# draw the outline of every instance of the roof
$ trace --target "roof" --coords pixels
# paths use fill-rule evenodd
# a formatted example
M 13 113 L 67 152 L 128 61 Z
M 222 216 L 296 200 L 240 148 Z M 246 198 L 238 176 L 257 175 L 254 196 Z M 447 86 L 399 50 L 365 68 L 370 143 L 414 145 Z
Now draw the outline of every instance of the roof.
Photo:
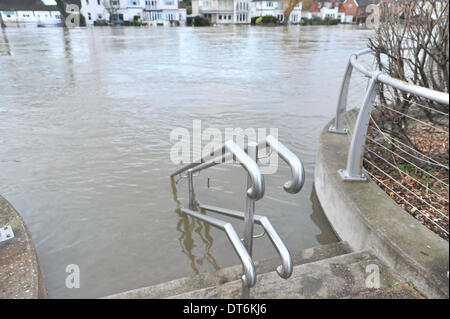
M 44 1 L 48 3 L 55 3 L 55 1 L 45 0 L 0 0 L 0 10 L 9 11 L 57 11 L 58 7 L 55 5 L 45 5 Z M 63 0 L 67 4 L 75 4 L 81 7 L 81 0 Z
M 320 12 L 320 10 L 324 7 L 326 7 L 330 9 L 334 9 L 341 6 L 342 3 L 340 2 L 319 1 L 317 1 L 313 3 L 313 5 L 309 8 L 309 12 Z

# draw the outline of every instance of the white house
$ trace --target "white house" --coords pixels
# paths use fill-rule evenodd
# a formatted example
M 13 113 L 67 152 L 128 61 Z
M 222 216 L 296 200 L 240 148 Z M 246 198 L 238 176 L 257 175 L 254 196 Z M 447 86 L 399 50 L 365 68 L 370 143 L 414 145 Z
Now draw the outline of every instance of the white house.
M 39 25 L 46 26 L 53 26 L 62 25 L 61 16 L 60 12 L 54 0 L 0 0 L 0 13 L 5 24 L 8 25 L 35 26 Z M 74 4 L 81 8 L 81 4 L 79 0 L 66 0 L 65 4 Z
M 186 18 L 186 9 L 178 9 L 178 0 L 104 0 L 104 6 L 109 13 L 112 14 L 112 21 L 119 22 L 127 21 L 132 22 L 136 20 L 154 22 L 165 24 L 170 21 L 184 21 Z
M 321 19 L 330 18 L 337 19 L 341 17 L 339 13 L 339 8 L 341 4 L 340 2 L 332 2 L 318 1 L 313 4 L 309 10 L 309 13 L 310 11 L 312 17 L 320 17 Z
M 246 24 L 250 23 L 252 17 L 267 16 L 272 16 L 277 17 L 279 21 L 284 21 L 284 12 L 281 1 L 253 0 L 192 0 L 192 15 L 195 16 L 199 15 L 207 18 L 214 24 Z M 299 23 L 301 19 L 302 3 L 299 3 L 292 12 L 290 18 L 290 22 L 295 23 Z
M 279 1 L 255 0 L 252 3 L 252 12 L 251 17 L 268 16 L 272 16 L 276 17 L 280 21 L 284 21 L 284 11 L 283 2 Z M 300 23 L 302 16 L 302 2 L 300 2 L 292 11 L 290 15 L 290 23 Z
M 93 25 L 94 21 L 103 20 L 109 20 L 109 13 L 106 9 L 104 5 L 104 0 L 81 0 L 81 8 L 80 10 L 83 15 L 84 16 L 86 21 L 86 25 Z
M 192 0 L 192 16 L 202 16 L 209 19 L 214 24 L 243 24 L 250 23 L 251 15 L 251 0 Z
M 186 20 L 186 9 L 178 9 L 178 0 L 145 0 L 144 16 L 144 20 L 149 21 L 156 21 L 160 24 L 168 21 L 182 21 Z

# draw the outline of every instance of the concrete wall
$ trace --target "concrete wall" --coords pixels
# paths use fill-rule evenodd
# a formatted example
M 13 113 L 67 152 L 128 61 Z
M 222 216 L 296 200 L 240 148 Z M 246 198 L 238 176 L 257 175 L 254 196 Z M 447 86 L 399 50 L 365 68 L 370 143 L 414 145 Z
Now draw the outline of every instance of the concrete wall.
M 15 237 L 11 240 L 0 243 L 0 299 L 16 298 L 21 299 L 26 299 L 47 298 L 47 293 L 44 279 L 39 264 L 33 241 L 27 227 L 19 214 L 7 200 L 0 196 L 0 227 L 7 225 L 11 226 Z
M 449 268 L 449 243 L 428 229 L 401 208 L 382 190 L 373 181 L 363 182 L 343 182 L 337 173 L 338 169 L 345 168 L 349 145 L 346 135 L 328 133 L 329 123 L 324 129 L 320 137 L 320 142 L 317 155 L 314 180 L 316 192 L 325 213 L 336 233 L 356 251 L 369 250 L 391 267 L 395 273 L 408 282 L 412 282 L 418 290 L 428 297 L 433 298 L 448 298 L 449 290 L 447 273 Z

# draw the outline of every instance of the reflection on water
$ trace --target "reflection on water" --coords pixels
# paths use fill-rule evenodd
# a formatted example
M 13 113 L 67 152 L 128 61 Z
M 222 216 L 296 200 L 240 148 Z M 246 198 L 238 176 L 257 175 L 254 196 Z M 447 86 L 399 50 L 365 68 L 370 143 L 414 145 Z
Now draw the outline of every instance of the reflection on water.
M 179 217 L 176 228 L 180 235 L 178 238 L 182 251 L 189 259 L 192 270 L 198 275 L 200 272 L 197 266 L 202 266 L 206 262 L 212 266 L 214 270 L 220 269 L 220 267 L 210 252 L 214 240 L 210 232 L 211 226 L 208 224 L 182 213 L 179 207 L 183 205 L 178 201 L 176 183 L 173 177 L 171 179 L 171 183 L 174 201 L 177 203 L 177 207 L 176 212 Z M 197 242 L 195 241 L 194 237 L 198 238 Z M 195 252 L 194 248 L 198 248 Z M 203 210 L 202 213 L 206 213 Z
M 0 28 L 2 32 L 3 43 L 5 48 L 6 54 L 7 55 L 11 56 L 11 52 L 9 43 L 5 29 L 6 28 Z
M 190 261 L 190 265 L 195 274 L 200 274 L 198 266 L 202 266 L 205 261 L 215 270 L 221 269 L 213 256 L 210 252 L 214 239 L 210 232 L 211 226 L 204 222 L 187 215 L 181 212 L 180 207 L 188 207 L 188 202 L 182 203 L 178 198 L 177 184 L 185 177 L 180 177 L 176 180 L 172 177 L 170 178 L 173 195 L 173 199 L 177 205 L 176 212 L 179 217 L 176 228 L 180 235 L 178 238 L 183 253 L 187 256 Z M 311 221 L 322 231 L 315 236 L 318 243 L 323 245 L 332 243 L 338 240 L 337 235 L 331 230 L 330 225 L 324 214 L 320 203 L 313 186 L 310 196 L 312 206 L 312 213 L 310 216 Z M 205 209 L 200 209 L 200 213 L 206 214 Z M 210 188 L 210 182 L 208 177 L 207 188 Z M 266 233 L 262 232 L 261 235 L 255 235 L 259 238 Z
M 306 184 L 298 195 L 287 194 L 282 187 L 291 172 L 282 161 L 277 174 L 265 176 L 266 194 L 256 205 L 256 212 L 269 218 L 288 248 L 293 251 L 336 240 L 320 209 L 311 199 L 314 164 L 319 134 L 334 113 L 341 80 L 350 54 L 364 47 L 369 32 L 350 26 L 299 26 L 268 28 L 244 26 L 196 28 L 82 28 L 66 30 L 59 28 L 4 28 L 0 34 L 0 193 L 21 212 L 32 233 L 49 292 L 50 297 L 98 297 L 237 264 L 239 260 L 222 231 L 176 213 L 180 203 L 187 204 L 187 187 L 184 179 L 176 185 L 168 183 L 168 176 L 177 168 L 170 160 L 170 132 L 177 127 L 192 129 L 193 120 L 201 120 L 203 129 L 216 128 L 223 132 L 227 128 L 278 128 L 278 139 L 300 157 L 306 168 Z M 245 178 L 242 169 L 221 165 L 203 172 L 194 181 L 197 196 L 207 204 L 241 210 L 245 209 Z M 67 264 L 78 264 L 81 272 L 81 289 L 65 288 L 66 268 Z M 266 236 L 255 242 L 254 255 L 256 260 L 275 256 L 276 252 Z M 242 234 L 242 224 L 231 220 L 237 232 Z

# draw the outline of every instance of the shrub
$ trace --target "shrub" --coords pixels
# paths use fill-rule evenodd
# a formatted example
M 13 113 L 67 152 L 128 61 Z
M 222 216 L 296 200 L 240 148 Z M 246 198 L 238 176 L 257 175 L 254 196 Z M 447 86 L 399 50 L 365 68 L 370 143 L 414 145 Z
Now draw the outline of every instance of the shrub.
M 196 26 L 210 26 L 211 24 L 209 20 L 209 19 L 206 18 L 201 16 L 195 16 L 193 19 L 193 25 Z
M 315 16 L 311 18 L 313 19 L 304 20 L 304 22 L 302 23 L 309 25 L 336 25 L 340 23 L 340 19 L 329 18 L 321 19 L 320 17 L 316 16 Z
M 252 17 L 251 20 L 251 24 L 254 25 L 256 24 L 256 20 L 260 18 L 263 18 L 259 16 L 257 17 Z
M 256 24 L 278 24 L 281 22 L 274 16 L 258 16 L 260 17 L 255 17 L 251 18 L 251 24 L 255 25 Z
M 327 18 L 326 20 L 326 24 L 329 25 L 336 25 L 340 23 L 340 20 L 338 19 L 331 18 Z
M 275 24 L 279 23 L 279 22 L 277 18 L 273 16 L 263 16 L 262 19 L 261 23 L 264 24 Z

